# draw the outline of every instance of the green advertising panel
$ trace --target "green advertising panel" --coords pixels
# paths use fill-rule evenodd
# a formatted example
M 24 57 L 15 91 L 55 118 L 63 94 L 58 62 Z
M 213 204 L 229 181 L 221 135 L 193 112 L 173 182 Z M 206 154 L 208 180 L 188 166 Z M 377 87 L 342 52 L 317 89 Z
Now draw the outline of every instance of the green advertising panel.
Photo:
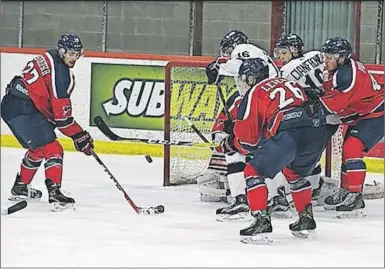
M 90 125 L 94 126 L 92 119 L 96 116 L 102 116 L 110 127 L 149 130 L 164 130 L 164 91 L 165 66 L 132 65 L 97 63 L 92 63 L 91 70 L 91 92 Z M 187 116 L 199 125 L 199 122 L 213 122 L 218 112 L 221 108 L 216 85 L 207 85 L 204 68 L 194 67 L 176 67 L 171 70 L 171 109 L 170 114 L 172 122 L 182 116 Z M 225 96 L 231 94 L 235 89 L 233 78 L 225 78 L 222 89 Z

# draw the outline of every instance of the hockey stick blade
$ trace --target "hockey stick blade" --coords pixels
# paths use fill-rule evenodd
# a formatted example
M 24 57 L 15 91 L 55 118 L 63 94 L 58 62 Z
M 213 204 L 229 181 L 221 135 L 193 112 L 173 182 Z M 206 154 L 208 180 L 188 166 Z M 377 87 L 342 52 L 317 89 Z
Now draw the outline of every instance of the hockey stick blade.
M 111 140 L 116 141 L 123 140 L 123 139 L 111 131 L 110 129 L 102 118 L 103 117 L 97 116 L 96 116 L 93 121 L 101 132 L 105 135 Z
M 163 205 L 159 205 L 155 207 L 139 207 L 139 214 L 148 215 L 160 214 L 164 212 L 164 210 L 165 210 Z
M 17 203 L 16 204 L 9 207 L 1 212 L 1 215 L 9 215 L 19 211 L 27 207 L 27 201 L 24 200 Z
M 184 146 L 207 147 L 214 147 L 218 145 L 216 145 L 212 143 L 192 142 L 188 141 L 172 141 L 164 140 L 152 139 L 130 138 L 122 137 L 114 133 L 107 125 L 103 119 L 99 116 L 98 116 L 94 118 L 94 122 L 100 131 L 111 140 L 116 141 L 128 141 L 136 143 L 141 143 L 152 144 L 163 145 Z

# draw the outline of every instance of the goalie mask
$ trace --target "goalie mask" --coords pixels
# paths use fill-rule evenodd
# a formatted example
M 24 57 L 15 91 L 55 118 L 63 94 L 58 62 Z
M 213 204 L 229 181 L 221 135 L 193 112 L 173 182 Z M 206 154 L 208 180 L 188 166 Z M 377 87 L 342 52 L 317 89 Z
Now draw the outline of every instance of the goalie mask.
M 239 69 L 239 74 L 238 78 L 239 82 L 238 90 L 239 90 L 241 95 L 243 95 L 253 86 L 257 84 L 261 81 L 265 79 L 269 78 L 269 67 L 267 62 L 260 58 L 251 58 L 249 59 L 245 59 L 241 65 Z
M 68 68 L 73 68 L 77 60 L 82 56 L 83 56 L 84 51 L 82 43 L 79 37 L 75 34 L 65 34 L 60 37 L 57 47 L 59 54 L 59 55 L 65 64 Z
M 303 53 L 304 44 L 301 38 L 297 35 L 293 33 L 290 34 L 282 36 L 277 40 L 274 51 L 274 55 L 275 57 L 280 59 L 284 64 L 288 63 L 291 60 L 297 58 L 302 57 Z
M 220 52 L 222 57 L 230 57 L 232 52 L 238 44 L 248 44 L 249 40 L 246 34 L 241 31 L 237 30 L 233 30 L 228 33 L 225 36 L 221 41 L 220 44 Z
M 334 37 L 325 41 L 322 48 L 321 53 L 326 69 L 330 71 L 336 69 L 339 65 L 343 65 L 348 62 L 351 58 L 352 52 L 352 47 L 350 43 L 345 39 L 341 37 Z

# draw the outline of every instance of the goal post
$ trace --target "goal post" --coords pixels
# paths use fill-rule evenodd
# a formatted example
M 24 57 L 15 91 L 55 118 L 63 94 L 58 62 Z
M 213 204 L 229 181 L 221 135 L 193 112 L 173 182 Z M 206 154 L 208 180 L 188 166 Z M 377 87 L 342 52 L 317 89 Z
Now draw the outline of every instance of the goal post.
M 195 133 L 185 120 L 184 117 L 188 118 L 209 141 L 211 141 L 211 130 L 216 118 L 223 106 L 220 99 L 216 85 L 208 85 L 205 68 L 210 62 L 209 60 L 201 60 L 197 61 L 172 61 L 167 64 L 165 68 L 165 83 L 164 106 L 165 110 L 164 117 L 164 140 L 202 142 L 201 138 Z M 206 172 L 212 151 L 209 147 L 205 148 L 199 147 L 189 147 L 166 145 L 164 147 L 164 186 L 196 183 L 196 178 L 200 175 Z M 226 98 L 236 90 L 233 78 L 228 78 L 224 79 L 221 86 L 221 90 Z

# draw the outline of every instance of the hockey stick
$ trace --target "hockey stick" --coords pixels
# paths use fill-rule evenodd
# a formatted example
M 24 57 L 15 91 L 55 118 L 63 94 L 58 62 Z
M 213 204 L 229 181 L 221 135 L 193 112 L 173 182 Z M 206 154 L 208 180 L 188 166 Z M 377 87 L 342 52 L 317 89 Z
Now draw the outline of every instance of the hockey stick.
M 229 108 L 227 106 L 226 100 L 224 96 L 220 86 L 220 82 L 218 82 L 216 83 L 218 94 L 219 92 L 219 96 L 223 105 L 223 109 L 225 114 L 227 118 L 228 119 L 232 120 L 232 117 L 229 111 Z
M 19 211 L 27 207 L 27 201 L 23 200 L 9 207 L 1 212 L 1 215 L 9 215 Z
M 117 188 L 123 193 L 125 198 L 127 201 L 131 206 L 138 214 L 151 215 L 156 214 L 160 214 L 164 212 L 164 207 L 163 205 L 159 205 L 154 207 L 138 207 L 128 195 L 123 188 L 109 170 L 96 153 L 92 150 L 91 151 L 92 155 L 97 161 L 104 169 L 116 185 Z
M 130 138 L 122 137 L 114 133 L 107 125 L 103 119 L 99 116 L 98 116 L 94 118 L 94 122 L 100 131 L 111 140 L 116 141 L 129 141 L 139 143 L 153 144 L 164 145 L 185 146 L 207 147 L 214 146 L 216 145 L 212 143 L 191 142 L 187 141 L 172 141 L 164 140 L 150 139 L 134 138 Z

